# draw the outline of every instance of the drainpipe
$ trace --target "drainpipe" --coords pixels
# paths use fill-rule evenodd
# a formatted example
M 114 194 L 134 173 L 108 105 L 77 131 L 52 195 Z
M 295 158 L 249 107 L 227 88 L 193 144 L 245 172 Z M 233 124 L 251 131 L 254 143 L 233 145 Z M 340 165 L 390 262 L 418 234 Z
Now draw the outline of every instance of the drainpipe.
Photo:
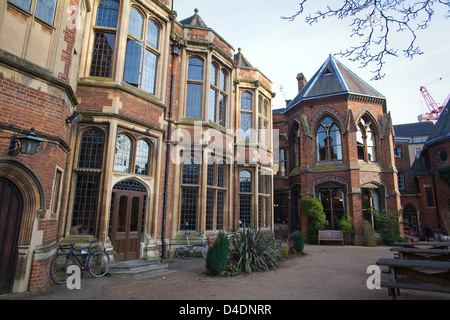
M 177 43 L 173 43 L 171 47 L 172 60 L 171 83 L 169 108 L 168 117 L 168 126 L 166 142 L 166 152 L 165 175 L 163 201 L 162 227 L 162 232 L 161 236 L 162 244 L 162 257 L 163 259 L 167 258 L 165 233 L 166 227 L 167 205 L 168 181 L 169 176 L 170 158 L 171 145 L 170 145 L 172 129 L 172 120 L 173 100 L 174 92 L 175 70 L 175 61 L 179 54 L 179 47 Z

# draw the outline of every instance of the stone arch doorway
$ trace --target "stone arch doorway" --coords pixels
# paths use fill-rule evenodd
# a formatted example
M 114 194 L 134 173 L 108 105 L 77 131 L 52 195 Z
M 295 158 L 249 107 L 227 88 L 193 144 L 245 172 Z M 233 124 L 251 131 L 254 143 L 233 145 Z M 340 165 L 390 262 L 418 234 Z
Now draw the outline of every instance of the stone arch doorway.
M 11 292 L 14 279 L 18 256 L 18 249 L 20 229 L 23 213 L 23 198 L 21 193 L 14 183 L 4 178 L 0 178 L 0 294 Z
M 408 203 L 403 206 L 403 208 L 402 212 L 404 225 L 411 228 L 414 235 L 415 234 L 419 234 L 419 225 L 418 214 L 416 208 L 410 203 Z
M 114 257 L 116 261 L 120 261 L 135 260 L 139 258 L 140 252 L 141 236 L 143 233 L 147 199 L 148 193 L 146 187 L 139 182 L 133 179 L 128 179 L 115 184 L 112 191 L 110 220 L 109 231 L 110 238 L 114 248 L 115 253 Z

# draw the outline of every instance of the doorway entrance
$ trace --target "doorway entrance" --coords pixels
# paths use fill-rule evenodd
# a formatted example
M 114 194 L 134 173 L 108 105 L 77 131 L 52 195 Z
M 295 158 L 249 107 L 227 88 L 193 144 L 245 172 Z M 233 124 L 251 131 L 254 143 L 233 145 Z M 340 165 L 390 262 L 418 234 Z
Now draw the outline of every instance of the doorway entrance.
M 417 212 L 414 206 L 410 204 L 406 204 L 403 208 L 402 213 L 403 213 L 403 217 L 404 225 L 411 228 L 413 233 L 413 234 L 418 235 L 419 233 L 419 228 L 418 217 Z
M 115 250 L 115 260 L 120 261 L 135 260 L 139 258 L 141 238 L 145 223 L 145 216 L 147 196 L 147 189 L 141 184 L 134 180 L 125 180 L 116 184 L 113 188 L 111 203 L 110 234 L 110 238 Z
M 0 294 L 11 292 L 14 278 L 18 255 L 18 246 L 20 229 L 23 211 L 23 198 L 18 188 L 13 183 L 6 179 L 0 177 Z
M 339 223 L 340 219 L 345 215 L 346 211 L 345 207 L 346 205 L 344 188 L 340 186 L 332 184 L 325 184 L 327 185 L 322 185 L 317 188 L 318 197 L 322 204 L 324 212 L 326 216 L 326 228 L 332 230 L 338 230 L 340 226 Z

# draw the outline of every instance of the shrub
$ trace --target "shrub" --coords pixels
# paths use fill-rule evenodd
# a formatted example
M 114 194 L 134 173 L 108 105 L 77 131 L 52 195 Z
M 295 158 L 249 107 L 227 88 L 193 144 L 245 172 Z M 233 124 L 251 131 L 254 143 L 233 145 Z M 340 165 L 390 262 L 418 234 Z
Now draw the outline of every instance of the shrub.
M 266 271 L 278 265 L 279 261 L 279 253 L 274 248 L 274 244 L 267 239 L 264 239 L 260 231 L 247 228 L 245 228 L 235 233 L 231 238 L 229 254 L 229 262 L 227 269 L 230 273 L 243 272 L 250 273 L 254 271 Z
M 290 240 L 293 242 L 295 250 L 296 251 L 299 253 L 303 253 L 304 249 L 304 239 L 303 235 L 300 231 L 296 231 L 289 236 L 289 240 Z
M 224 270 L 227 263 L 228 254 L 229 246 L 229 242 L 227 236 L 221 231 L 218 235 L 217 239 L 215 240 L 213 245 L 208 251 L 206 261 L 206 265 L 207 273 L 211 275 L 220 275 Z
M 308 199 L 304 199 L 300 201 L 300 207 L 303 212 L 308 216 L 308 222 L 307 226 L 308 230 L 307 237 L 308 241 L 312 243 L 318 243 L 318 230 L 322 230 L 324 228 L 326 217 L 321 203 L 318 199 L 312 198 Z
M 340 228 L 343 233 L 347 233 L 352 231 L 353 227 L 353 218 L 351 217 L 343 216 L 339 221 Z
M 366 246 L 376 246 L 375 236 L 373 228 L 371 223 L 366 220 L 363 220 L 362 227 L 363 245 Z
M 401 240 L 399 220 L 400 214 L 401 216 L 401 211 L 397 213 L 389 213 L 388 211 L 384 210 L 379 211 L 373 210 L 373 215 L 377 228 L 380 232 L 381 238 L 383 242 L 387 245 L 394 245 L 394 243 Z

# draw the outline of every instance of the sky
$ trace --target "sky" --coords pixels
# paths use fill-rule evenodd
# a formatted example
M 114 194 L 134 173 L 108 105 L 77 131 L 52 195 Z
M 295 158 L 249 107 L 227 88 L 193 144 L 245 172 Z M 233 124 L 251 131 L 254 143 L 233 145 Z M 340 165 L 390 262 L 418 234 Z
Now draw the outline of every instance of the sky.
M 310 5 L 305 8 L 305 13 L 292 22 L 280 18 L 284 16 L 290 16 L 299 10 L 299 0 L 174 0 L 174 9 L 178 15 L 176 20 L 180 21 L 193 15 L 196 8 L 203 21 L 233 47 L 236 53 L 240 47 L 242 52 L 252 65 L 257 68 L 272 81 L 272 91 L 277 95 L 272 101 L 273 109 L 283 108 L 286 100 L 293 99 L 298 93 L 296 75 L 301 72 L 309 81 L 331 53 L 335 54 L 353 45 L 357 45 L 362 40 L 351 36 L 351 20 L 340 20 L 334 17 L 324 19 L 312 25 L 306 24 L 305 19 L 308 14 L 324 8 L 329 1 L 310 1 Z M 450 93 L 450 42 L 447 34 L 450 30 L 450 18 L 445 19 L 446 9 L 435 9 L 436 13 L 429 28 L 417 33 L 417 41 L 424 54 L 410 59 L 400 54 L 398 58 L 387 59 L 383 72 L 387 75 L 381 80 L 372 80 L 374 65 L 362 68 L 359 62 L 354 62 L 345 57 L 335 56 L 335 58 L 356 74 L 376 90 L 386 97 L 388 110 L 391 114 L 394 124 L 416 123 L 419 115 L 429 110 L 420 92 L 420 87 L 424 85 L 437 104 L 441 105 Z M 401 33 L 397 33 L 396 41 L 402 41 Z

